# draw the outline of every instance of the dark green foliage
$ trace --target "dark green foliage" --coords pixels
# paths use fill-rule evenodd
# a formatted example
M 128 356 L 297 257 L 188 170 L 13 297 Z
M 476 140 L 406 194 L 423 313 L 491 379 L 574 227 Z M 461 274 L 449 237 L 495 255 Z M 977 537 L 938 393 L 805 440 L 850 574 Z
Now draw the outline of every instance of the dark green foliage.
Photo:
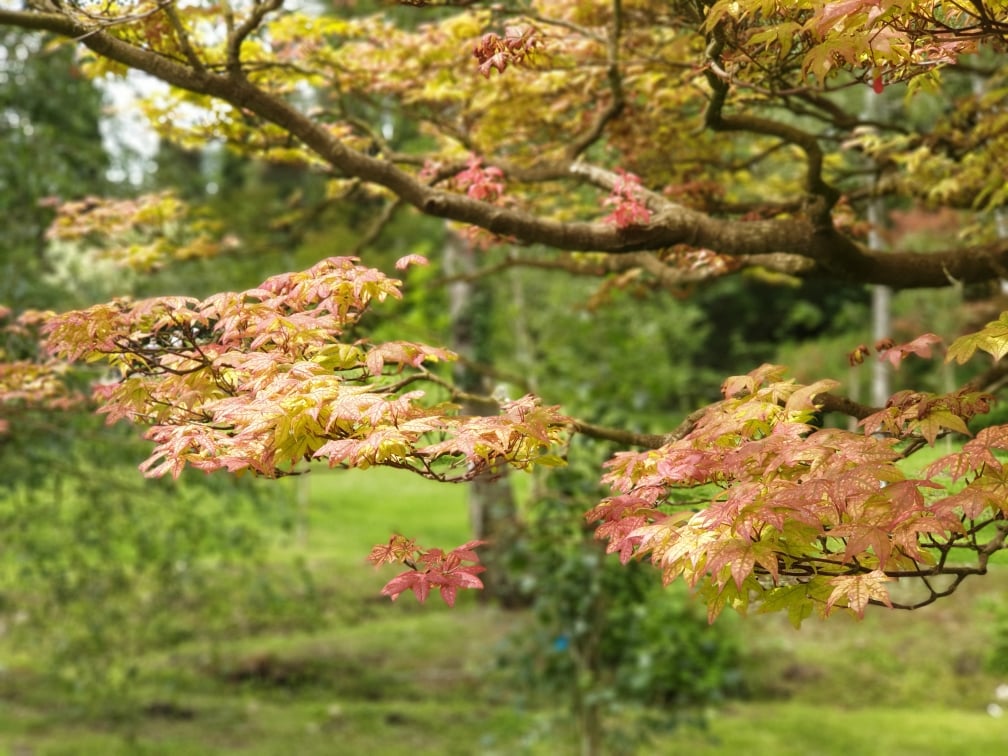
M 720 280 L 696 291 L 690 302 L 702 310 L 706 339 L 702 352 L 704 365 L 721 374 L 744 372 L 766 361 L 773 361 L 781 343 L 799 343 L 868 324 L 871 320 L 868 309 L 869 295 L 866 287 L 838 285 L 834 282 L 810 281 L 772 282 L 749 276 L 742 279 L 735 277 Z M 852 323 L 853 313 L 858 313 L 858 319 Z
M 0 215 L 6 220 L 0 227 L 0 304 L 38 306 L 45 295 L 37 277 L 44 270 L 44 233 L 53 215 L 45 200 L 51 197 L 68 199 L 106 192 L 104 172 L 108 164 L 99 130 L 102 96 L 92 83 L 75 73 L 73 48 L 68 45 L 46 48 L 50 40 L 40 35 L 5 29 L 0 36 L 0 161 Z

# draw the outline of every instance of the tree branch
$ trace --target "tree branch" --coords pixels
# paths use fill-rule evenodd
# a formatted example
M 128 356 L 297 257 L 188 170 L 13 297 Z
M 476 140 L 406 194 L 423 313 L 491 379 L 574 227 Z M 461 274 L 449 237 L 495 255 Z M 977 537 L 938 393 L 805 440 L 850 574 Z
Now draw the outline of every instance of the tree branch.
M 267 15 L 283 5 L 284 0 L 255 0 L 251 13 L 239 26 L 229 30 L 226 46 L 227 52 L 227 59 L 226 66 L 229 73 L 232 77 L 242 76 L 241 57 L 241 49 L 246 39 L 260 26 Z
M 665 249 L 682 244 L 736 257 L 781 254 L 800 257 L 810 262 L 799 273 L 806 277 L 828 276 L 836 280 L 883 284 L 899 288 L 937 287 L 959 282 L 984 281 L 1008 269 L 1008 240 L 984 246 L 931 253 L 874 253 L 836 231 L 820 215 L 813 219 L 800 214 L 765 220 L 741 221 L 735 218 L 718 218 L 668 201 L 654 192 L 645 193 L 652 213 L 651 222 L 622 229 L 601 221 L 559 221 L 510 207 L 501 207 L 432 186 L 383 159 L 352 149 L 286 100 L 256 87 L 244 78 L 213 73 L 135 46 L 104 31 L 98 27 L 58 13 L 0 9 L 0 24 L 49 32 L 78 40 L 95 53 L 187 91 L 214 97 L 281 127 L 321 157 L 339 173 L 381 185 L 426 214 L 479 226 L 497 235 L 547 245 L 557 250 L 623 253 Z M 805 144 L 814 164 L 815 148 L 785 126 L 778 135 Z M 567 170 L 568 178 L 585 178 L 585 163 L 576 163 Z M 230 35 L 234 44 L 254 28 L 245 23 Z M 257 6 L 259 19 L 280 0 L 266 0 Z M 813 175 L 810 185 L 828 194 Z M 555 176 L 556 164 L 549 171 Z
M 171 5 L 164 5 L 163 10 L 171 25 L 183 53 L 191 66 L 197 71 L 201 71 L 205 70 L 205 66 L 193 47 L 189 36 L 175 8 Z
M 574 419 L 571 424 L 573 431 L 595 439 L 615 442 L 623 446 L 637 446 L 647 448 L 658 448 L 666 443 L 664 435 L 659 434 L 639 433 L 626 430 L 600 426 Z
M 607 125 L 621 113 L 626 105 L 619 63 L 619 50 L 622 33 L 623 14 L 621 0 L 612 0 L 612 22 L 607 43 L 607 77 L 612 97 L 611 102 L 599 114 L 587 132 L 572 141 L 566 150 L 567 157 L 572 161 L 578 157 L 601 137 Z

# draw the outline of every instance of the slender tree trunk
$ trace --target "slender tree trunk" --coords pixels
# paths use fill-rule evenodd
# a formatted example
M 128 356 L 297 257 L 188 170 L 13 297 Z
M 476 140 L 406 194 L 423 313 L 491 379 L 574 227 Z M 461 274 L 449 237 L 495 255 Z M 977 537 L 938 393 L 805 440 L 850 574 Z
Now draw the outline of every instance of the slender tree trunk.
M 455 383 L 468 392 L 485 396 L 493 392 L 489 379 L 472 366 L 490 364 L 489 340 L 493 307 L 493 291 L 484 281 L 465 278 L 475 270 L 474 251 L 469 243 L 459 235 L 448 231 L 444 252 L 444 267 L 447 275 L 460 277 L 449 286 L 449 307 L 452 347 L 463 359 L 455 367 Z M 480 593 L 481 600 L 495 600 L 505 607 L 514 607 L 523 603 L 517 584 L 508 574 L 508 557 L 520 535 L 520 525 L 515 500 L 505 469 L 475 479 L 468 488 L 471 526 L 474 538 L 489 541 L 481 551 L 481 559 L 488 569 L 481 575 L 486 589 Z M 471 415 L 486 414 L 488 410 L 486 404 L 464 403 L 462 413 Z
M 872 288 L 872 336 L 876 343 L 882 339 L 888 338 L 891 334 L 891 305 L 892 291 L 888 286 L 877 285 Z M 873 197 L 869 199 L 868 220 L 870 224 L 868 247 L 873 251 L 882 251 L 886 246 L 881 232 L 885 221 L 885 204 L 881 198 Z M 883 360 L 872 360 L 871 402 L 876 406 L 884 406 L 890 396 L 890 375 L 888 363 Z M 868 120 L 878 119 L 881 104 L 879 94 L 869 88 L 865 95 L 865 115 Z

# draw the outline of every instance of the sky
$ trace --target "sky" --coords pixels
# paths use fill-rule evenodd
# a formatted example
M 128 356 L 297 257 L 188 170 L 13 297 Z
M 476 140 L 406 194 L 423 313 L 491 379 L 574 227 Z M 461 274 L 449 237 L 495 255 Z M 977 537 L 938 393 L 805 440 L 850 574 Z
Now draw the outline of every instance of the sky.
M 167 85 L 142 73 L 132 72 L 124 79 L 107 78 L 97 82 L 104 96 L 106 117 L 100 125 L 105 148 L 111 159 L 111 166 L 107 173 L 107 179 L 117 183 L 126 181 L 138 186 L 154 168 L 153 158 L 158 149 L 159 137 L 150 127 L 139 106 L 140 98 L 167 91 Z

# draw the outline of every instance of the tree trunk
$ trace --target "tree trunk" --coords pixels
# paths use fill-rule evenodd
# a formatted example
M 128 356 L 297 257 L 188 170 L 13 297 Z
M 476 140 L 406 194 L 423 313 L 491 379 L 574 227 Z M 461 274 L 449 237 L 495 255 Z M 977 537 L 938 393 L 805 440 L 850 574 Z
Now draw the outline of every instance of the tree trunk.
M 474 367 L 492 362 L 489 344 L 493 307 L 493 291 L 485 282 L 466 278 L 475 270 L 474 251 L 469 243 L 456 233 L 448 231 L 444 252 L 444 267 L 447 275 L 459 277 L 449 286 L 449 312 L 451 327 L 451 348 L 463 358 L 455 365 L 455 383 L 469 393 L 487 395 L 492 393 L 489 377 Z M 481 560 L 488 569 L 481 576 L 486 588 L 479 594 L 482 601 L 494 600 L 507 608 L 521 606 L 524 602 L 517 584 L 508 573 L 508 561 L 521 530 L 515 502 L 505 469 L 476 478 L 469 487 L 469 509 L 473 537 L 489 543 L 481 549 Z M 485 404 L 463 403 L 462 414 L 479 415 L 490 412 Z

